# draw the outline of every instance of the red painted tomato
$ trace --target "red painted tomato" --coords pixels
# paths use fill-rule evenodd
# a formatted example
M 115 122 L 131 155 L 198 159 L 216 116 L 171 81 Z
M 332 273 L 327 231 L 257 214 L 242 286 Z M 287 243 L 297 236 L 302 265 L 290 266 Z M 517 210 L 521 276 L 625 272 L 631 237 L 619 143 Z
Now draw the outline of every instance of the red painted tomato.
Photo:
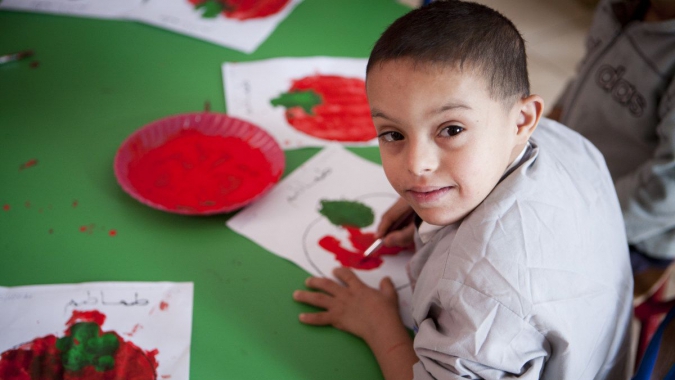
M 282 94 L 270 102 L 274 106 L 286 106 L 286 120 L 296 129 L 311 136 L 326 140 L 346 142 L 364 142 L 376 138 L 376 131 L 371 119 L 370 110 L 365 90 L 365 83 L 362 79 L 328 75 L 313 75 L 294 81 L 288 92 Z
M 194 5 L 196 9 L 203 11 L 202 16 L 206 18 L 213 18 L 222 13 L 226 18 L 241 20 L 245 20 L 266 17 L 278 13 L 288 4 L 290 0 L 189 0 L 190 3 Z

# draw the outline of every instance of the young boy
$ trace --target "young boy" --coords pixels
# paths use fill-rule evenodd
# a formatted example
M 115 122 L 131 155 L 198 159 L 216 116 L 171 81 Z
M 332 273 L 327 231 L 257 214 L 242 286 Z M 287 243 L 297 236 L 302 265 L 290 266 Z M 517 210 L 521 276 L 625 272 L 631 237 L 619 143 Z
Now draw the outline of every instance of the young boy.
M 621 213 L 609 173 L 600 154 L 585 138 L 550 120 L 540 120 L 544 103 L 539 96 L 529 94 L 524 42 L 512 23 L 498 13 L 479 4 L 456 1 L 438 1 L 403 16 L 386 30 L 372 50 L 367 70 L 367 92 L 379 140 L 384 173 L 403 201 L 392 208 L 379 228 L 381 232 L 404 209 L 403 200 L 419 215 L 415 233 L 416 253 L 407 267 L 413 288 L 412 311 L 416 333 L 413 342 L 398 316 L 395 287 L 385 278 L 377 289 L 367 287 L 346 267 L 334 271 L 340 283 L 324 278 L 308 278 L 306 286 L 319 291 L 295 291 L 294 299 L 326 310 L 300 315 L 300 322 L 315 325 L 331 325 L 359 336 L 371 347 L 386 379 L 514 378 L 531 379 L 626 379 L 628 375 L 628 325 L 631 313 L 632 283 Z

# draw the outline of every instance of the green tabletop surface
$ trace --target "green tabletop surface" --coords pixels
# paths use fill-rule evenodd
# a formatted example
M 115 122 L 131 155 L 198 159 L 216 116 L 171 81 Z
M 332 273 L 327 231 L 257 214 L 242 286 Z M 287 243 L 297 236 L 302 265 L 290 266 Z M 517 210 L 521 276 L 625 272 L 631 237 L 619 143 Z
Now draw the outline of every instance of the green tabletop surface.
M 312 308 L 293 302 L 291 292 L 302 287 L 308 273 L 227 228 L 224 223 L 236 213 L 204 217 L 183 216 L 161 212 L 138 203 L 120 188 L 112 171 L 115 152 L 126 137 L 149 122 L 171 115 L 203 110 L 207 101 L 214 112 L 226 112 L 221 67 L 226 61 L 247 61 L 278 57 L 332 56 L 365 58 L 383 29 L 410 9 L 392 0 L 304 0 L 251 55 L 142 23 L 0 10 L 0 55 L 32 48 L 35 56 L 0 66 L 0 286 L 108 281 L 158 281 L 195 282 L 190 367 L 191 379 L 376 379 L 382 377 L 373 355 L 361 339 L 333 328 L 304 326 L 298 322 L 297 315 Z M 287 151 L 285 176 L 319 151 L 317 147 Z M 354 152 L 378 163 L 378 148 L 350 148 Z

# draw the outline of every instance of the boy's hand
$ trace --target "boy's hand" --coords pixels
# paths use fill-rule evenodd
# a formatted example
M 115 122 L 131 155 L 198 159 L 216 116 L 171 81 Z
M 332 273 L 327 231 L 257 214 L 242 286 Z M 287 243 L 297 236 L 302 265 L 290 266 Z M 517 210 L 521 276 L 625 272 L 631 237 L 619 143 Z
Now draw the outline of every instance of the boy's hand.
M 349 269 L 342 267 L 334 270 L 334 274 L 343 284 L 326 278 L 312 277 L 305 282 L 307 286 L 318 292 L 295 290 L 293 297 L 297 301 L 325 309 L 325 311 L 314 313 L 304 313 L 300 315 L 300 322 L 312 325 L 330 325 L 353 334 L 361 338 L 369 345 L 379 364 L 385 379 L 403 379 L 408 380 L 413 377 L 413 364 L 418 361 L 413 348 L 413 342 L 399 315 L 396 289 L 389 278 L 385 278 L 381 281 L 379 290 L 366 285 Z
M 412 247 L 414 243 L 414 231 L 415 227 L 413 223 L 399 230 L 391 232 L 385 236 L 387 229 L 397 220 L 411 208 L 403 198 L 399 198 L 397 202 L 388 209 L 383 215 L 376 232 L 376 238 L 380 238 L 384 236 L 384 246 L 390 247 L 394 246 L 403 247 Z
M 331 325 L 341 330 L 349 332 L 366 340 L 372 339 L 384 322 L 401 324 L 398 312 L 398 300 L 395 287 L 389 278 L 385 278 L 381 281 L 379 290 L 370 287 L 363 283 L 350 269 L 342 267 L 334 270 L 334 275 L 343 283 L 341 284 L 328 278 L 312 277 L 306 280 L 306 286 L 318 292 L 296 290 L 292 296 L 297 301 L 311 305 L 326 310 L 321 312 L 300 314 L 300 322 L 312 325 Z

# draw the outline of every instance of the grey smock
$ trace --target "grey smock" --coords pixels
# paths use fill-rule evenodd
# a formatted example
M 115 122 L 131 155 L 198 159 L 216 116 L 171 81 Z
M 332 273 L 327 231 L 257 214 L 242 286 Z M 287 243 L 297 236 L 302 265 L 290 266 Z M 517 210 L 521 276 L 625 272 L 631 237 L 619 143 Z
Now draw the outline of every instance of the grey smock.
M 413 366 L 415 379 L 504 379 L 627 379 L 629 371 L 629 325 L 632 308 L 632 278 L 621 212 L 612 181 L 602 157 L 595 147 L 579 134 L 551 120 L 543 119 L 530 139 L 531 150 L 516 168 L 504 177 L 483 202 L 460 222 L 438 229 L 424 245 L 416 232 L 417 251 L 407 266 L 413 288 L 412 311 L 416 331 L 414 349 L 420 361 Z
M 635 19 L 639 1 L 609 1 L 605 0 L 598 5 L 587 39 L 587 53 L 578 68 L 578 75 L 567 86 L 557 104 L 562 108 L 561 122 L 588 138 L 603 154 L 613 178 L 624 216 L 628 242 L 652 257 L 664 259 L 675 258 L 675 83 L 675 20 L 660 22 L 643 22 Z

